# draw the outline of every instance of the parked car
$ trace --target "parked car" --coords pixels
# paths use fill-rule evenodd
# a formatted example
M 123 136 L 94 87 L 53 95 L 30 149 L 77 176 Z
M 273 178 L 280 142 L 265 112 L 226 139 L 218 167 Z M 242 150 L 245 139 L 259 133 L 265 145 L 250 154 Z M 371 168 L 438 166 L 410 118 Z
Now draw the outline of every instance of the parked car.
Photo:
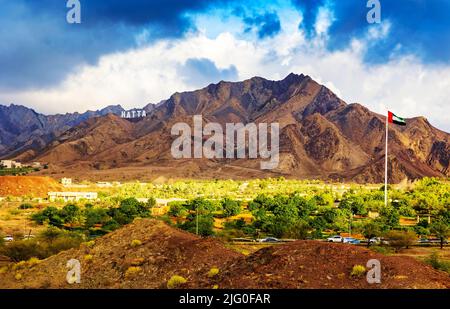
M 360 244 L 360 240 L 350 237 L 346 237 L 343 239 L 343 243 L 356 244 Z
M 381 242 L 381 238 L 379 237 L 372 237 L 374 238 L 370 238 L 369 241 L 370 244 L 380 244 Z
M 4 240 L 8 242 L 10 242 L 14 240 L 13 236 L 7 235 L 9 236 L 4 237 Z
M 327 238 L 327 241 L 330 242 L 338 243 L 339 242 L 343 242 L 343 237 L 338 235 L 337 235 Z
M 420 244 L 429 244 L 430 242 L 431 241 L 427 238 L 422 238 L 420 239 L 419 239 L 416 241 Z
M 429 242 L 432 243 L 436 244 L 440 244 L 440 239 L 438 238 L 433 238 L 429 239 Z M 444 240 L 443 242 L 444 244 L 448 244 L 448 240 Z
M 275 243 L 280 242 L 280 240 L 276 238 L 272 237 L 266 237 L 268 238 L 261 239 L 260 242 L 264 242 Z

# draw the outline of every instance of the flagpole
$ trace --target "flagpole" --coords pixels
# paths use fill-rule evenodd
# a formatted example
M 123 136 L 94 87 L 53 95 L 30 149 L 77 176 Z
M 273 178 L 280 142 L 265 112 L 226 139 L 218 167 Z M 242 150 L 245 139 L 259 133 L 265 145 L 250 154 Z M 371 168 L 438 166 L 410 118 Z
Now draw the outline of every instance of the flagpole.
M 386 127 L 385 132 L 386 130 L 385 145 L 385 184 L 384 188 L 385 198 L 385 205 L 387 208 L 388 202 L 388 194 L 387 190 L 388 178 L 388 133 L 389 111 L 386 116 Z

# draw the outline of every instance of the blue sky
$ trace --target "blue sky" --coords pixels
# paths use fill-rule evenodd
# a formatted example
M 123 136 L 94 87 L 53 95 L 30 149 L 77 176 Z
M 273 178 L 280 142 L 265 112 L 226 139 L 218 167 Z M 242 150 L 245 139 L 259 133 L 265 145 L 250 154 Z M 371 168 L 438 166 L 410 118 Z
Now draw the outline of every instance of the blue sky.
M 0 0 L 0 104 L 16 103 L 29 106 L 46 113 L 81 111 L 119 103 L 127 107 L 136 107 L 167 98 L 173 92 L 195 89 L 223 79 L 235 81 L 258 75 L 271 79 L 282 78 L 290 72 L 310 74 L 317 81 L 326 85 L 348 102 L 359 102 L 376 111 L 381 111 L 385 106 L 407 117 L 423 115 L 440 128 L 450 131 L 449 107 L 450 87 L 450 0 L 380 0 L 382 23 L 373 25 L 366 22 L 367 0 L 280 0 L 276 1 L 176 0 L 81 0 L 82 24 L 72 26 L 66 22 L 66 0 Z

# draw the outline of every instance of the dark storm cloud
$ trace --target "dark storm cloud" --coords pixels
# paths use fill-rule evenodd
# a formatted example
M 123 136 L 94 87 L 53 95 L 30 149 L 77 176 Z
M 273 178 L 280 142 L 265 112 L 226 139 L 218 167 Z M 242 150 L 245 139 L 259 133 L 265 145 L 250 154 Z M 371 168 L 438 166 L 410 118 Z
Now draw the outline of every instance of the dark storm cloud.
M 56 84 L 82 64 L 95 64 L 103 54 L 129 49 L 136 46 L 135 36 L 144 30 L 148 31 L 150 41 L 161 38 L 170 38 L 179 37 L 194 28 L 192 21 L 187 15 L 191 12 L 200 12 L 214 5 L 225 5 L 231 1 L 217 1 L 213 2 L 204 0 L 189 1 L 183 0 L 107 0 L 81 0 L 81 15 L 82 23 L 71 25 L 66 22 L 66 0 L 14 0 L 16 1 L 0 0 L 0 90 L 40 88 Z
M 254 28 L 256 28 L 259 38 L 262 39 L 267 37 L 271 37 L 279 33 L 281 29 L 280 21 L 278 15 L 274 12 L 267 12 L 261 15 L 257 15 L 250 17 L 246 17 L 243 19 L 244 23 L 248 26 L 247 31 L 249 31 Z
M 367 62 L 386 62 L 395 50 L 396 55 L 413 54 L 419 57 L 425 62 L 432 63 L 441 62 L 450 63 L 450 1 L 446 0 L 380 0 L 382 20 L 389 20 L 391 24 L 390 33 L 388 37 L 371 45 L 366 57 Z M 333 11 L 336 19 L 329 30 L 330 39 L 328 47 L 333 50 L 347 47 L 352 39 L 363 36 L 371 25 L 367 24 L 366 17 L 368 10 L 366 6 L 368 0 L 291 0 L 304 13 L 304 20 L 301 26 L 310 34 L 312 33 L 318 8 L 325 5 Z

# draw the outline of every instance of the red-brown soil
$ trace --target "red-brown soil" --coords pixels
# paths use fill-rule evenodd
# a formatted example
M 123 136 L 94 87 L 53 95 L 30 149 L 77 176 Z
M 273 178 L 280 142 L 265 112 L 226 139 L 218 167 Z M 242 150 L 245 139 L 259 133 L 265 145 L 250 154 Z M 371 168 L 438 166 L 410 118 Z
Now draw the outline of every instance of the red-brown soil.
M 52 178 L 48 177 L 28 176 L 0 176 L 0 196 L 23 196 L 42 197 L 46 197 L 49 191 L 60 191 L 62 187 L 57 181 Z
M 223 268 L 226 263 L 233 259 L 241 257 L 239 253 L 226 248 L 218 241 L 211 239 L 202 239 L 190 233 L 172 228 L 160 221 L 143 219 L 136 221 L 128 226 L 96 240 L 92 249 L 85 245 L 78 249 L 71 249 L 49 258 L 32 268 L 19 271 L 22 275 L 22 280 L 14 279 L 15 273 L 11 271 L 4 275 L 0 274 L 0 288 L 165 288 L 168 280 L 174 275 L 182 276 L 190 282 L 198 282 L 201 277 L 205 276 L 212 267 Z M 80 285 L 69 285 L 66 281 L 66 263 L 71 259 L 78 259 L 81 263 L 82 272 Z M 125 274 L 129 267 L 140 267 L 142 271 L 132 276 L 126 276 Z M 134 239 L 143 242 L 140 246 L 133 247 L 131 243 Z M 85 259 L 86 255 L 92 255 L 92 260 L 88 261 Z
M 399 256 L 387 256 L 375 253 L 365 248 L 352 245 L 327 243 L 316 241 L 296 241 L 296 242 L 265 248 L 260 250 L 237 263 L 230 264 L 223 271 L 220 286 L 224 288 L 334 288 L 342 289 L 355 288 L 450 288 L 450 277 L 445 273 L 435 270 L 431 267 L 411 257 Z M 381 264 L 381 284 L 368 284 L 365 276 L 358 278 L 350 276 L 354 265 L 365 265 L 371 259 L 378 259 Z
M 49 258 L 34 266 L 13 270 L 11 266 L 8 271 L 0 275 L 0 288 L 166 288 L 168 280 L 175 274 L 184 277 L 188 282 L 180 287 L 191 288 L 212 288 L 216 285 L 220 288 L 442 288 L 450 288 L 450 279 L 448 275 L 410 257 L 386 256 L 374 253 L 364 248 L 341 244 L 335 244 L 313 241 L 301 241 L 264 248 L 247 256 L 227 248 L 222 242 L 211 238 L 201 238 L 186 232 L 170 227 L 161 221 L 142 219 L 97 240 L 93 246 L 83 245 L 78 249 L 69 250 Z M 365 276 L 353 279 L 350 274 L 354 264 L 365 265 L 370 258 L 380 259 L 382 269 L 382 284 L 368 285 Z M 66 283 L 66 262 L 74 258 L 81 262 L 81 284 L 70 285 Z M 219 269 L 218 275 L 209 278 L 208 273 L 213 266 Z M 125 275 L 129 267 L 140 267 L 135 274 Z M 130 245 L 133 240 L 140 240 L 143 244 L 136 246 Z

